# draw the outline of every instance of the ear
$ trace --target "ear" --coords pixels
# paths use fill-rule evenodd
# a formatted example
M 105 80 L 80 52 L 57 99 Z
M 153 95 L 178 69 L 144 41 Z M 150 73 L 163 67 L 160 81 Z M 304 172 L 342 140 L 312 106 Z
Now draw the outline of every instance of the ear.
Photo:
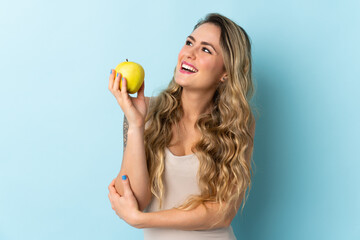
M 223 84 L 228 78 L 228 77 L 227 73 L 225 73 L 221 76 L 220 80 Z

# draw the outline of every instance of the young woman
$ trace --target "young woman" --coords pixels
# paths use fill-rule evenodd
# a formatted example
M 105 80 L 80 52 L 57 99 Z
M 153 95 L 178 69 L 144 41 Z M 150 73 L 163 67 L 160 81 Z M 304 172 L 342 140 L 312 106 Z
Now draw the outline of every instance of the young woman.
M 144 96 L 144 83 L 136 97 L 130 97 L 126 91 L 126 79 L 122 80 L 122 90 L 119 90 L 121 75 L 115 76 L 112 69 L 109 81 L 109 89 L 116 98 L 124 114 L 124 154 L 120 173 L 109 185 L 109 197 L 112 207 L 120 218 L 135 228 L 144 228 L 145 239 L 236 239 L 230 224 L 242 202 L 244 207 L 247 196 L 245 194 L 251 187 L 252 170 L 251 165 L 255 127 L 255 119 L 249 103 L 254 91 L 251 72 L 251 48 L 248 36 L 242 28 L 226 17 L 213 12 L 197 23 L 192 33 L 187 37 L 184 45 L 179 54 L 173 78 L 168 87 L 157 96 L 150 98 Z

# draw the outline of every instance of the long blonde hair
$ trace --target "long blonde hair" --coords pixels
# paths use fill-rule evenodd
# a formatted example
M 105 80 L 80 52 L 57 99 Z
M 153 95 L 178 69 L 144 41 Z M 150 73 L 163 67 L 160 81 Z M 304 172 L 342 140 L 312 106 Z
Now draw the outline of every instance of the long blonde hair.
M 236 207 L 237 200 L 242 196 L 243 209 L 247 198 L 245 194 L 247 189 L 250 191 L 252 174 L 251 161 L 247 161 L 247 156 L 252 156 L 253 137 L 250 128 L 255 120 L 249 102 L 254 93 L 251 70 L 251 46 L 249 38 L 245 30 L 226 17 L 216 13 L 211 13 L 195 25 L 194 30 L 202 24 L 211 23 L 221 28 L 220 44 L 223 51 L 223 60 L 228 77 L 224 83 L 220 84 L 213 97 L 213 107 L 210 113 L 204 113 L 197 118 L 196 126 L 200 131 L 202 136 L 193 149 L 199 159 L 198 182 L 201 193 L 200 195 L 192 195 L 181 205 L 176 209 L 191 210 L 204 203 L 220 203 L 219 213 L 231 211 L 230 206 Z M 162 207 L 164 192 L 164 186 L 163 182 L 165 150 L 172 138 L 172 124 L 177 126 L 183 115 L 181 100 L 182 87 L 176 83 L 173 77 L 167 88 L 160 93 L 153 101 L 150 108 L 146 120 L 152 122 L 145 131 L 145 149 L 152 193 L 160 202 L 160 208 Z M 225 219 L 226 215 L 222 214 L 219 222 Z

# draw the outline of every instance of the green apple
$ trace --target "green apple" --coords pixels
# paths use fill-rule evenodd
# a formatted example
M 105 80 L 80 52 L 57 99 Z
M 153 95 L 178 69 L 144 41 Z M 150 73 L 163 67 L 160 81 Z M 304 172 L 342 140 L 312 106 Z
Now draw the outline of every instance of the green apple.
M 117 73 L 121 73 L 122 77 L 125 77 L 127 81 L 127 92 L 130 93 L 136 93 L 140 88 L 143 83 L 145 74 L 143 67 L 139 64 L 134 62 L 129 62 L 126 58 L 126 62 L 123 62 L 117 65 L 115 69 L 115 75 L 116 77 Z M 122 79 L 120 82 L 120 89 L 121 91 L 122 83 Z

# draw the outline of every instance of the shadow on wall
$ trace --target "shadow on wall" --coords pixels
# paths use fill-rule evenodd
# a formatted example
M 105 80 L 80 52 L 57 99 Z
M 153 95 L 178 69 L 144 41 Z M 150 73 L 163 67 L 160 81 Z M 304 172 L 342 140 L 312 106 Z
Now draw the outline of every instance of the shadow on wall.
M 273 73 L 271 61 L 264 60 L 264 62 L 257 65 L 259 70 L 254 73 L 254 79 L 256 91 L 253 100 L 258 111 L 255 115 L 257 120 L 254 142 L 253 162 L 254 160 L 253 169 L 252 186 L 242 214 L 240 209 L 231 224 L 237 239 L 245 239 L 250 240 L 267 239 L 264 234 L 268 233 L 269 221 L 271 222 L 272 218 L 273 207 L 279 199 L 276 195 L 280 196 L 282 191 L 278 185 L 279 181 L 284 181 L 285 176 L 279 175 L 277 163 L 274 164 L 274 160 L 279 159 L 277 150 L 288 146 L 276 146 L 280 143 L 274 139 L 284 134 L 284 129 L 281 124 L 279 113 L 283 116 L 290 114 L 282 103 L 282 93 L 284 86 L 278 87 L 276 84 L 280 78 L 284 78 L 284 76 L 278 76 Z M 292 145 L 291 140 L 286 144 Z

